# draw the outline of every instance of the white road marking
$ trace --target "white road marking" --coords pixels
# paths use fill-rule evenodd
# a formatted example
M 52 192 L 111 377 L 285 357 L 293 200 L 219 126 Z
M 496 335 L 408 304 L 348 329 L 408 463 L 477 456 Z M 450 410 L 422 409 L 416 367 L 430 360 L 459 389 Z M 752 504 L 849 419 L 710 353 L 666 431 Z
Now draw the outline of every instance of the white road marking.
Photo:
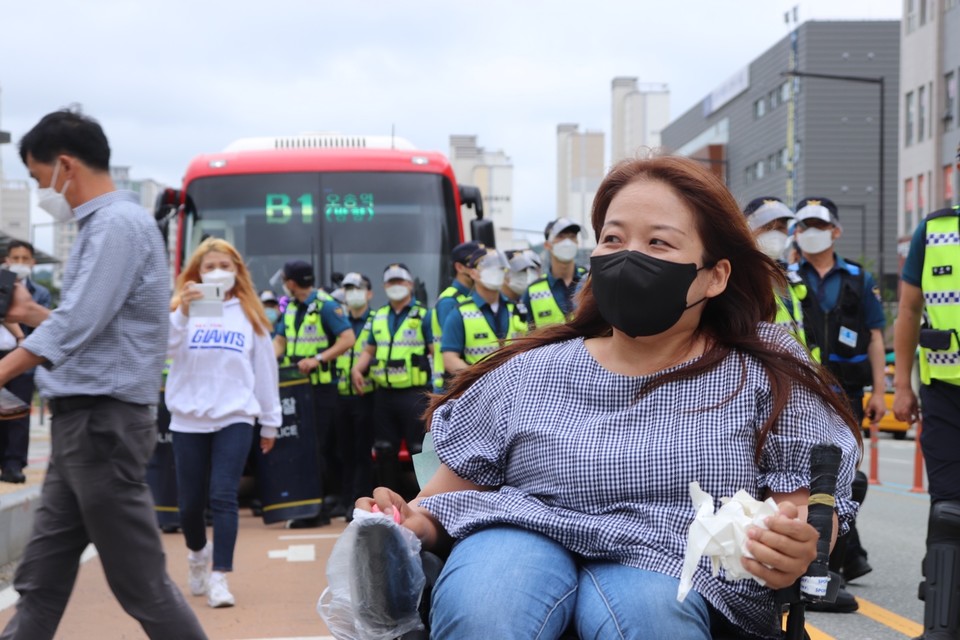
M 289 562 L 312 562 L 316 560 L 316 554 L 315 545 L 310 544 L 308 545 L 289 545 L 287 549 L 273 550 L 268 551 L 268 557 L 272 559 L 285 559 Z
M 279 540 L 308 540 L 331 539 L 335 539 L 339 538 L 341 534 L 293 534 L 289 535 L 280 535 Z

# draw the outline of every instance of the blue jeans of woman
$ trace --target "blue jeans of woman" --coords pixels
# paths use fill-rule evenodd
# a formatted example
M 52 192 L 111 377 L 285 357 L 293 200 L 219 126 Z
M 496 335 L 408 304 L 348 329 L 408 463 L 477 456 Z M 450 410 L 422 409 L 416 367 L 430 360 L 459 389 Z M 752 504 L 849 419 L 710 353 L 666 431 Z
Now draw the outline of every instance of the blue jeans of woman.
M 560 637 L 572 622 L 581 639 L 633 638 L 647 640 L 710 640 L 710 608 L 700 595 L 691 591 L 683 603 L 677 602 L 678 579 L 612 562 L 579 559 L 554 540 L 540 534 L 518 528 L 501 526 L 481 530 L 469 535 L 454 546 L 434 589 L 431 607 L 431 637 L 463 640 L 489 638 L 527 640 L 552 640 Z
M 196 433 L 174 432 L 172 442 L 175 460 L 178 489 L 178 504 L 182 528 L 187 547 L 194 552 L 203 549 L 207 541 L 204 511 L 208 502 L 213 516 L 213 571 L 232 572 L 234 551 L 238 529 L 238 488 L 245 462 L 252 443 L 252 424 L 236 423 L 210 433 Z

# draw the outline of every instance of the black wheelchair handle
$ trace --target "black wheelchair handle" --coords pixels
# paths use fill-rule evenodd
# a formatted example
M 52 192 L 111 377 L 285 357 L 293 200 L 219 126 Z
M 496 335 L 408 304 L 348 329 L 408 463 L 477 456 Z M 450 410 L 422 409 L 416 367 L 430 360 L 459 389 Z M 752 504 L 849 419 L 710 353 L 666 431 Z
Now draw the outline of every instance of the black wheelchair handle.
M 800 582 L 800 589 L 806 601 L 817 601 L 825 597 L 829 580 L 829 558 L 835 508 L 835 497 L 838 473 L 842 455 L 841 450 L 836 444 L 823 442 L 812 447 L 810 458 L 810 497 L 808 505 L 808 522 L 818 531 L 817 556 Z

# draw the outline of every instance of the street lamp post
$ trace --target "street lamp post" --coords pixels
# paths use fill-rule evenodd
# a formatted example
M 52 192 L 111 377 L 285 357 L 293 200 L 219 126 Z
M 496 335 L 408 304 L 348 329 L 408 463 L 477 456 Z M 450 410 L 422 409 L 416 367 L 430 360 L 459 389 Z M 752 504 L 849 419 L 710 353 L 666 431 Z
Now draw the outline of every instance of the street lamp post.
M 878 197 L 878 282 L 880 297 L 883 301 L 884 283 L 884 189 L 885 165 L 884 143 L 885 123 L 885 80 L 883 76 L 875 77 L 840 75 L 791 70 L 780 73 L 784 76 L 792 76 L 841 81 L 874 84 L 879 86 L 879 139 L 878 160 L 879 164 Z

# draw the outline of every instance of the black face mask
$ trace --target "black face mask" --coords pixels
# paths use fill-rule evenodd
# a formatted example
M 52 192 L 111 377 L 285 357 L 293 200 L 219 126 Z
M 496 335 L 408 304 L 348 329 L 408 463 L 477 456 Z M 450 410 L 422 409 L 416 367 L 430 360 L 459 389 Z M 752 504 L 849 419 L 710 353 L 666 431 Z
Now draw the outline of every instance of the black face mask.
M 686 295 L 700 268 L 693 263 L 682 264 L 659 259 L 637 251 L 624 250 L 611 254 L 591 257 L 591 268 L 592 289 L 602 316 L 608 323 L 631 337 L 656 335 L 669 329 L 677 323 L 685 310 L 705 300 L 705 298 L 691 305 L 686 305 Z

